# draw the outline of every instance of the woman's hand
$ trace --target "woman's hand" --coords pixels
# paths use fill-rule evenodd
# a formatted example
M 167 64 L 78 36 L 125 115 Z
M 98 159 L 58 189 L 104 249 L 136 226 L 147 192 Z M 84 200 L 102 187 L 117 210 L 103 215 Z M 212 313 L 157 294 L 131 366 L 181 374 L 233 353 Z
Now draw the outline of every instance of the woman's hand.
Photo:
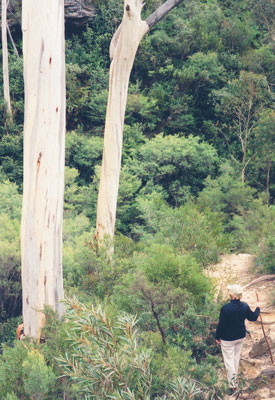
M 221 344 L 221 340 L 216 340 L 216 344 L 220 345 Z

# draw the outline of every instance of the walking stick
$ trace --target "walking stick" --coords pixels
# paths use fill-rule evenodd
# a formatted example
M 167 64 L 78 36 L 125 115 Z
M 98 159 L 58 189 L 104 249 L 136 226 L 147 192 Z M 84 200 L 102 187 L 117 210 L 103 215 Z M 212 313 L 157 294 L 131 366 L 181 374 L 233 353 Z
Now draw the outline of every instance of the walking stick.
M 265 340 L 267 344 L 268 349 L 269 351 L 272 364 L 273 366 L 274 364 L 274 359 L 273 361 L 272 351 L 270 345 L 266 336 L 263 323 L 261 314 L 260 312 L 260 317 L 261 325 Z M 259 303 L 259 296 L 257 292 L 256 293 L 257 300 Z

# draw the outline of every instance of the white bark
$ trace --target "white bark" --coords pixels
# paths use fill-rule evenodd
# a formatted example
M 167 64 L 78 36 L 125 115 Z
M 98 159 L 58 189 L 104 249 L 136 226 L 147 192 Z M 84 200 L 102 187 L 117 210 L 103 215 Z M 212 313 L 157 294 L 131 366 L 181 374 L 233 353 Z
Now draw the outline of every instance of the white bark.
M 110 55 L 112 59 L 110 70 L 109 85 L 109 94 L 107 108 L 104 138 L 104 145 L 102 166 L 98 199 L 97 210 L 97 219 L 96 236 L 100 243 L 105 235 L 113 237 L 115 224 L 119 179 L 121 163 L 122 144 L 124 120 L 129 80 L 130 75 L 138 46 L 143 36 L 149 29 L 145 21 L 141 20 L 142 0 L 124 0 L 124 13 L 123 20 L 111 43 L 110 50 Z
M 49 305 L 61 315 L 63 311 L 63 305 L 59 303 L 63 298 L 62 257 L 62 228 L 64 183 L 65 123 L 65 60 L 64 37 L 64 0 L 23 0 L 22 7 L 23 52 L 24 62 L 25 104 L 24 137 L 24 171 L 23 204 L 21 230 L 22 269 L 23 311 L 24 333 L 32 337 L 39 338 L 44 321 L 42 310 L 45 305 Z
M 1 15 L 2 21 L 1 25 L 2 25 L 2 52 L 3 74 L 3 80 L 4 94 L 4 98 L 6 105 L 7 111 L 10 118 L 12 121 L 12 114 L 10 98 L 9 79 L 8 53 L 7 38 L 7 4 L 6 0 L 2 0 L 1 9 L 2 14 Z

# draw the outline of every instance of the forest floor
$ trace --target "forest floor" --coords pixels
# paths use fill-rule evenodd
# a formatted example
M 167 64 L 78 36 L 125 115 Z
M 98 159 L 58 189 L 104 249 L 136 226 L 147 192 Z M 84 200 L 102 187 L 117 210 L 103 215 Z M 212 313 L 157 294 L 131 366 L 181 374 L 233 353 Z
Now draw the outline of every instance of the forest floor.
M 259 317 L 257 322 L 252 322 L 246 321 L 246 328 L 249 333 L 246 337 L 241 357 L 240 368 L 240 372 L 244 378 L 245 382 L 243 391 L 232 397 L 226 396 L 224 400 L 236 398 L 234 399 L 260 400 L 262 399 L 275 400 L 275 377 L 273 373 L 271 377 L 263 380 L 258 377 L 263 370 L 272 367 L 271 359 L 263 333 Z M 216 297 L 222 297 L 224 303 L 228 301 L 226 285 L 235 283 L 239 284 L 243 287 L 261 276 L 256 273 L 254 266 L 255 259 L 253 255 L 247 254 L 232 254 L 223 256 L 218 264 L 212 266 L 208 269 L 208 273 L 215 285 L 216 289 Z M 255 309 L 257 301 L 256 296 L 257 291 L 259 295 L 262 317 L 264 322 L 264 329 L 272 348 L 274 362 L 275 360 L 275 306 L 272 306 L 271 293 L 274 288 L 274 281 L 261 281 L 250 286 L 244 290 L 242 300 L 248 303 L 253 311 Z

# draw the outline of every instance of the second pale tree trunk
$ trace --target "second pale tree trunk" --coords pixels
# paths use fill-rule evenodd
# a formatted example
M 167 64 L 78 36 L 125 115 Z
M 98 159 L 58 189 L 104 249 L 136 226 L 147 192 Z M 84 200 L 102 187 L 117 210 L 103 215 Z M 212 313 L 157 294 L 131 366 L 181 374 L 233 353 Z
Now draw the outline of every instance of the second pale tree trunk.
M 109 92 L 105 125 L 103 158 L 98 199 L 97 212 L 97 239 L 101 242 L 105 235 L 112 237 L 114 232 L 117 202 L 122 149 L 122 142 L 125 110 L 126 106 L 129 79 L 138 46 L 143 36 L 148 29 L 148 25 L 141 18 L 141 14 L 142 4 L 140 0 L 125 0 L 123 21 L 114 36 L 110 48 L 110 56 L 112 59 L 110 70 L 109 83 Z
M 110 48 L 110 56 L 112 60 L 110 69 L 109 86 L 109 92 L 105 124 L 103 157 L 98 198 L 97 211 L 96 240 L 97 238 L 99 246 L 105 236 L 112 238 L 114 234 L 118 193 L 119 181 L 121 163 L 122 145 L 124 120 L 128 89 L 130 75 L 133 65 L 137 49 L 141 40 L 151 27 L 161 20 L 167 13 L 178 5 L 183 0 L 168 0 L 160 7 L 144 22 L 141 18 L 141 12 L 143 5 L 142 0 L 124 0 L 124 13 L 122 22 L 115 34 L 112 40 Z
M 60 316 L 63 311 L 63 306 L 60 302 L 63 298 L 62 257 L 62 229 L 64 186 L 65 119 L 65 60 L 64 37 L 64 0 L 23 0 L 22 7 L 22 20 L 25 94 L 24 145 L 24 170 L 23 203 L 21 230 L 22 275 L 23 299 L 23 318 L 25 334 L 39 339 L 44 320 L 44 315 L 41 311 L 45 305 L 50 305 Z

